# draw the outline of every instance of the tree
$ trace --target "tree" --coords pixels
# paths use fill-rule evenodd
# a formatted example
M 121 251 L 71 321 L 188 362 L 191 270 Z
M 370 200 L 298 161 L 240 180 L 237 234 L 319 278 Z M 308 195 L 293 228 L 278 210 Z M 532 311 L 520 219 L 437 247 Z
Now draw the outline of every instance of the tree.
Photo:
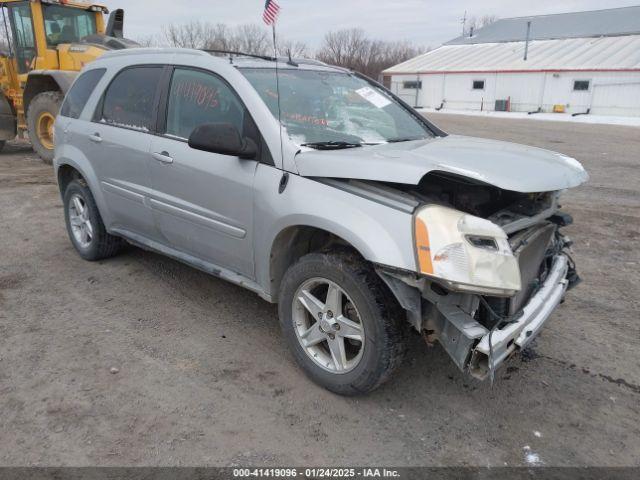
M 469 18 L 465 26 L 465 36 L 470 36 L 479 29 L 487 26 L 499 20 L 499 17 L 496 15 L 484 15 L 479 17 L 474 15 Z
M 184 48 L 203 49 L 207 46 L 207 42 L 211 35 L 212 26 L 208 22 L 193 21 L 181 25 L 171 24 L 162 28 L 162 32 L 167 43 L 173 47 Z
M 213 24 L 206 22 L 193 21 L 189 23 L 179 25 L 173 24 L 163 27 L 163 34 L 167 44 L 174 47 L 229 51 L 235 51 L 257 55 L 272 55 L 274 51 L 270 32 L 262 26 L 254 24 L 248 24 L 231 27 L 225 24 Z M 309 51 L 307 45 L 301 42 L 278 39 L 278 49 L 280 55 L 287 55 L 290 49 L 292 56 L 306 55 Z
M 132 39 L 142 47 L 148 48 L 149 47 L 156 47 L 160 46 L 161 42 L 159 38 L 155 35 L 148 35 L 144 36 L 140 36 Z
M 307 45 L 303 42 L 284 39 L 277 39 L 277 48 L 279 56 L 290 56 L 293 58 L 306 58 L 311 56 L 310 51 Z
M 351 69 L 357 71 L 373 78 L 378 78 L 381 72 L 386 69 L 416 56 L 424 49 L 420 49 L 407 42 L 391 42 L 379 40 L 375 40 L 368 38 L 362 29 L 347 29 L 330 32 L 326 34 L 322 45 L 316 54 L 317 58 L 323 62 Z

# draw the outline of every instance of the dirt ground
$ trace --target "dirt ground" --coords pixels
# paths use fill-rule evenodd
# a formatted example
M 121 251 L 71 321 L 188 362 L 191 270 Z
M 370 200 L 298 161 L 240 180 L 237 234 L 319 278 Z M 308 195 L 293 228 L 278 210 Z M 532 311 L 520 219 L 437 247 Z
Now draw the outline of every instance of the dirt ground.
M 575 257 L 585 282 L 570 294 L 528 354 L 511 360 L 497 377 L 494 387 L 462 376 L 441 348 L 427 349 L 418 336 L 412 340 L 408 360 L 394 380 L 369 396 L 349 399 L 333 395 L 309 382 L 295 365 L 280 335 L 275 307 L 244 290 L 157 255 L 131 248 L 119 257 L 99 263 L 85 263 L 74 252 L 64 229 L 62 205 L 50 168 L 40 163 L 26 144 L 11 143 L 0 156 L 0 465 L 303 465 L 476 466 L 529 465 L 640 465 L 640 159 L 639 128 L 431 115 L 445 131 L 514 141 L 555 149 L 581 160 L 592 175 L 591 183 L 566 195 L 563 205 L 577 223 L 568 230 L 575 243 Z

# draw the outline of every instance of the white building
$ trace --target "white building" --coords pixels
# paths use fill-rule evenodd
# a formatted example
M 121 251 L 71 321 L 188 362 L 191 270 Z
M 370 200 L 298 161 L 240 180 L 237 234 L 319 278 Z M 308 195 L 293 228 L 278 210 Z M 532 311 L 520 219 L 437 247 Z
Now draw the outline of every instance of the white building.
M 603 115 L 640 116 L 640 6 L 594 11 L 504 19 L 476 31 L 471 36 L 459 37 L 434 50 L 393 67 L 383 72 L 383 83 L 412 106 L 432 108 L 474 110 L 504 110 L 526 112 L 564 110 L 569 113 L 589 113 Z

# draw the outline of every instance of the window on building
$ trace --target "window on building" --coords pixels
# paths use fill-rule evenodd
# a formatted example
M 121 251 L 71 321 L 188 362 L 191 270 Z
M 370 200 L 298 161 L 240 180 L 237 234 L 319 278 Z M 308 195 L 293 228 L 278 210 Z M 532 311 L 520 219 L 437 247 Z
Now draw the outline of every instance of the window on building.
M 472 89 L 475 90 L 484 90 L 485 86 L 485 81 L 483 80 L 474 80 L 473 82 Z
M 78 119 L 85 105 L 98 83 L 105 73 L 107 69 L 96 69 L 90 70 L 84 73 L 74 82 L 73 86 L 66 96 L 60 112 L 62 116 Z
M 176 137 L 187 139 L 196 127 L 209 123 L 228 123 L 234 125 L 241 133 L 243 130 L 245 110 L 241 102 L 229 86 L 216 76 L 208 73 L 185 69 L 175 69 L 171 85 L 167 117 L 166 133 Z
M 575 81 L 574 82 L 574 86 L 573 90 L 576 91 L 588 91 L 590 87 L 590 81 L 588 80 L 577 80 Z
M 110 125 L 144 131 L 152 130 L 152 123 L 155 93 L 162 74 L 162 67 L 136 67 L 124 70 L 115 77 L 104 96 L 102 117 L 101 121 Z
M 422 81 L 407 81 L 403 82 L 403 88 L 406 89 L 422 89 Z

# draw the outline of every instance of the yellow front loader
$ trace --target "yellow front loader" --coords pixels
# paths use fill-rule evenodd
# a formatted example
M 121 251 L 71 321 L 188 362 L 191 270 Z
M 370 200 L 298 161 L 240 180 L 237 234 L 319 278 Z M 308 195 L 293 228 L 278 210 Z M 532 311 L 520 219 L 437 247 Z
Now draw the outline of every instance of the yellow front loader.
M 0 150 L 6 141 L 27 132 L 34 149 L 45 163 L 52 163 L 54 149 L 53 126 L 65 94 L 84 65 L 99 57 L 107 50 L 129 48 L 139 46 L 134 42 L 123 38 L 124 11 L 118 9 L 111 14 L 106 25 L 104 15 L 109 12 L 105 6 L 78 0 L 0 0 L 2 15 L 0 19 L 0 84 Z

